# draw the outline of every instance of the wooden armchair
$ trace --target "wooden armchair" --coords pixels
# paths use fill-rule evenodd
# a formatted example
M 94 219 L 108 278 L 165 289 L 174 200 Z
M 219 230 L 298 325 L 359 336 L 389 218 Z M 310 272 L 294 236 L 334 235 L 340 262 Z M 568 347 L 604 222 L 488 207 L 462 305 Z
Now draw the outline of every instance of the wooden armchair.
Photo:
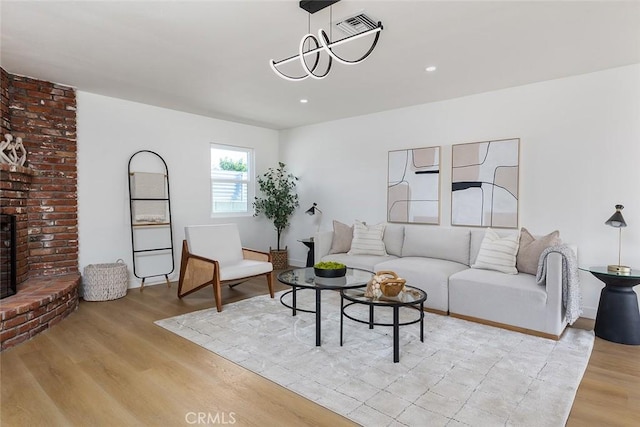
M 271 256 L 267 253 L 253 250 L 242 247 L 239 232 L 236 224 L 218 224 L 214 225 L 185 226 L 185 239 L 182 246 L 182 254 L 178 292 L 179 298 L 212 284 L 218 313 L 222 310 L 221 284 L 227 284 L 234 286 L 253 277 L 266 276 L 270 297 L 274 297 Z

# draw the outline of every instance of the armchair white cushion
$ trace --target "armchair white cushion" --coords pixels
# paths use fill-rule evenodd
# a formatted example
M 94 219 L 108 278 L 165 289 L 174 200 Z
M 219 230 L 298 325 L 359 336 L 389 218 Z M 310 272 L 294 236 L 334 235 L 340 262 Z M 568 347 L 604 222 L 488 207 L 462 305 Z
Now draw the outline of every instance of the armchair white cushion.
M 243 281 L 249 278 L 262 275 L 266 276 L 271 298 L 274 294 L 272 280 L 273 267 L 269 253 L 252 250 L 242 247 L 239 231 L 236 224 L 217 224 L 213 225 L 185 226 L 185 238 L 183 246 L 178 294 L 180 298 L 205 286 L 213 285 L 218 312 L 222 310 L 221 293 L 221 284 Z

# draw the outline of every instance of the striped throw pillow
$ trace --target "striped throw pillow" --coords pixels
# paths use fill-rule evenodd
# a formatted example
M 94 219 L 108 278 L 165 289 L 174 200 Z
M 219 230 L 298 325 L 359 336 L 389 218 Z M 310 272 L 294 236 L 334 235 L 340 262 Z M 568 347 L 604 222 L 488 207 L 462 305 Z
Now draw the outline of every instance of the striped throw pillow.
M 380 224 L 369 226 L 361 222 L 356 220 L 354 225 L 353 234 L 353 239 L 351 243 L 351 247 L 348 253 L 350 255 L 372 255 L 385 256 L 387 255 L 383 238 L 385 228 L 385 224 Z
M 494 230 L 488 228 L 482 241 L 476 261 L 471 267 L 481 269 L 493 270 L 508 274 L 518 274 L 516 267 L 516 255 L 518 251 L 520 234 L 518 233 L 504 237 L 500 237 Z

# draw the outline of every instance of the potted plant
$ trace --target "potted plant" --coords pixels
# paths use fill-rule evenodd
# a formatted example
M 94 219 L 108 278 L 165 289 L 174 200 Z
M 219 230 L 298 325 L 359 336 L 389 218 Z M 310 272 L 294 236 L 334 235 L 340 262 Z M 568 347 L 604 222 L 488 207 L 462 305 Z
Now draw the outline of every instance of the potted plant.
M 283 231 L 289 224 L 289 218 L 294 213 L 295 208 L 299 206 L 296 190 L 296 181 L 299 179 L 292 174 L 286 172 L 286 165 L 280 161 L 277 169 L 269 168 L 267 172 L 257 178 L 259 189 L 263 197 L 256 197 L 253 204 L 255 211 L 254 216 L 258 216 L 263 213 L 266 218 L 270 219 L 273 223 L 277 233 L 277 250 L 270 248 L 272 256 L 272 261 L 275 269 L 282 269 L 286 268 L 288 264 L 287 247 L 281 250 L 281 236 Z

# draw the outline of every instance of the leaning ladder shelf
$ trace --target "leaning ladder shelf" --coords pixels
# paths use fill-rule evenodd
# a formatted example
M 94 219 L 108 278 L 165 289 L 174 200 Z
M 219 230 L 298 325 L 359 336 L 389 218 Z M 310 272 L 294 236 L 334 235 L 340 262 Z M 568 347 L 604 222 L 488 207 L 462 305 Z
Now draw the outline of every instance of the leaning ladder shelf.
M 146 278 L 164 276 L 169 288 L 171 285 L 168 276 L 175 270 L 168 168 L 166 163 L 160 155 L 152 151 L 146 150 L 140 150 L 131 156 L 128 163 L 128 175 L 131 228 L 131 236 L 134 276 L 141 280 L 140 292 L 144 289 Z M 132 163 L 136 167 L 145 171 L 132 171 Z

